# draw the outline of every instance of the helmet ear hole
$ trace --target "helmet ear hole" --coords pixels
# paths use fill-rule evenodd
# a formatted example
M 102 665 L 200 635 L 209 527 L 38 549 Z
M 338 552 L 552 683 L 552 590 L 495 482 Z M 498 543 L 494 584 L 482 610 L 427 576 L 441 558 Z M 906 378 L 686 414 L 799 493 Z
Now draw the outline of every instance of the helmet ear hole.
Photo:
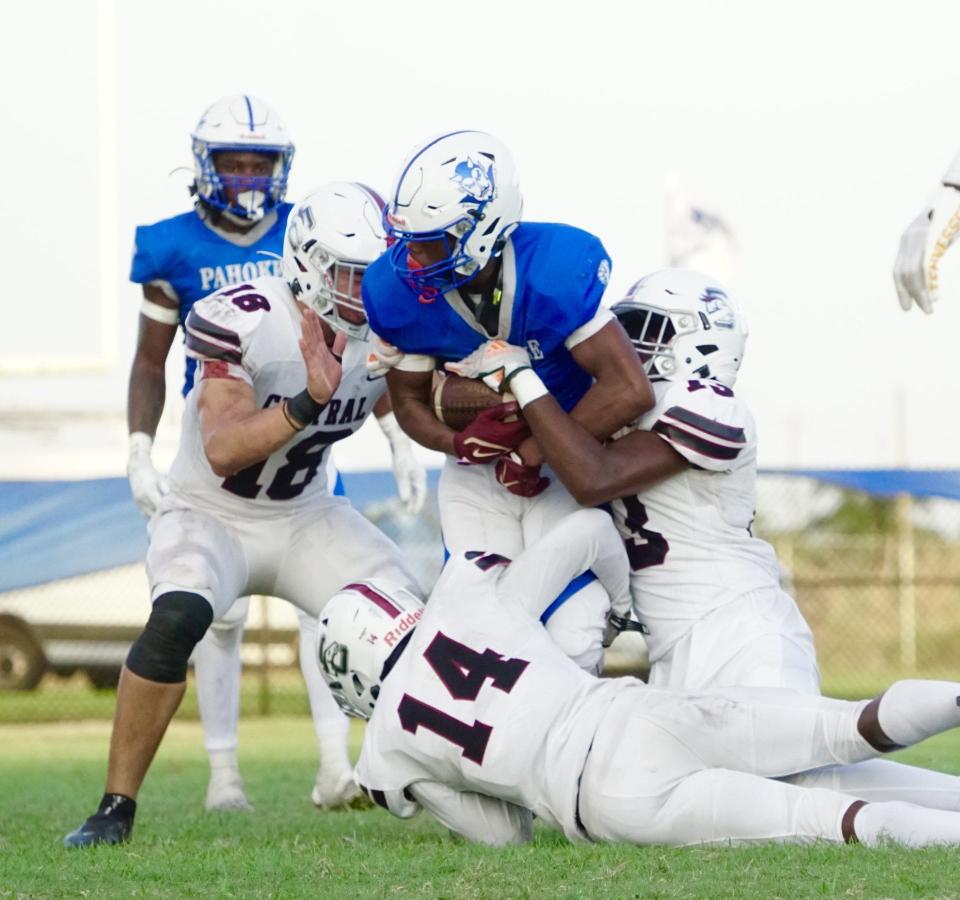
M 717 352 L 718 348 L 717 345 L 711 344 L 707 345 L 698 345 L 696 349 L 697 349 L 700 354 L 705 356 L 713 353 Z

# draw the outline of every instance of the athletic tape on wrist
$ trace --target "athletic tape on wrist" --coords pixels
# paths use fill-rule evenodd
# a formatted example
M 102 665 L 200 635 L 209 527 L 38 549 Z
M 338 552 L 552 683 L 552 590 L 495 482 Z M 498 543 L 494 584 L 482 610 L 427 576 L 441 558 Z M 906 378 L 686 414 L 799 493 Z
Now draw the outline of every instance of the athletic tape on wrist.
M 549 392 L 537 374 L 530 368 L 525 368 L 515 373 L 509 380 L 508 384 L 509 390 L 516 399 L 522 409 L 536 400 L 548 394 Z

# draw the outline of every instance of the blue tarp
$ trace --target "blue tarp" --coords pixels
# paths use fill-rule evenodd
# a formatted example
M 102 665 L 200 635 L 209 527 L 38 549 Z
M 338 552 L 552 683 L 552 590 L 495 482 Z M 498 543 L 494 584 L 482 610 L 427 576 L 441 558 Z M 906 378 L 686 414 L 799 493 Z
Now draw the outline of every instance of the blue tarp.
M 852 470 L 811 469 L 806 470 L 791 469 L 787 470 L 763 470 L 763 474 L 796 477 L 806 477 L 847 489 L 862 491 L 870 494 L 887 497 L 905 493 L 921 498 L 940 498 L 960 500 L 960 470 L 856 469 Z
M 143 559 L 147 547 L 146 523 L 132 500 L 126 477 L 84 480 L 24 482 L 0 480 L 0 592 L 134 563 Z M 358 508 L 394 494 L 395 485 L 391 471 L 342 474 L 346 492 Z M 440 471 L 430 471 L 430 486 L 435 487 Z
M 0 482 L 0 592 L 137 562 L 143 558 L 146 547 L 146 525 L 131 498 L 125 477 L 74 481 L 22 482 Z M 906 492 L 918 497 L 937 497 L 960 500 L 960 470 L 767 470 L 764 474 L 811 478 L 838 486 L 884 496 Z M 360 510 L 369 503 L 393 495 L 394 484 L 391 472 L 344 473 L 345 492 Z M 430 485 L 435 487 L 439 471 L 430 471 Z

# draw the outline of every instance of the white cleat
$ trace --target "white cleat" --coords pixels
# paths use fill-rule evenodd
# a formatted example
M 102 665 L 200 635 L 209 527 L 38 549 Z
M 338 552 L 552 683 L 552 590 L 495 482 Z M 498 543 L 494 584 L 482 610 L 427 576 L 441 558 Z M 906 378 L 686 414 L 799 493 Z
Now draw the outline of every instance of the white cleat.
M 236 770 L 229 769 L 213 770 L 208 786 L 205 803 L 206 811 L 237 811 L 252 812 L 253 808 L 247 799 L 244 790 L 242 778 Z
M 361 794 L 353 779 L 353 772 L 348 768 L 338 768 L 326 771 L 322 765 L 318 772 L 315 785 L 311 793 L 311 799 L 315 806 L 324 809 L 345 806 Z

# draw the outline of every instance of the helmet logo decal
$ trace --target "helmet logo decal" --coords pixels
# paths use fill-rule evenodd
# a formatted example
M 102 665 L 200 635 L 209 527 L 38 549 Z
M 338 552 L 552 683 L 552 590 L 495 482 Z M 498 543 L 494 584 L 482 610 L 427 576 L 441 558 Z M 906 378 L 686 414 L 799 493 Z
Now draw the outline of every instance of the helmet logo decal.
M 483 164 L 476 162 L 468 155 L 467 160 L 458 162 L 450 179 L 459 184 L 467 196 L 463 198 L 480 202 L 490 200 L 495 192 L 494 165 L 491 161 L 488 167 L 484 168 Z
M 601 284 L 606 285 L 608 284 L 611 272 L 611 267 L 609 259 L 603 258 L 598 266 L 597 277 Z
M 348 654 L 347 647 L 337 642 L 327 643 L 325 636 L 321 636 L 318 652 L 320 666 L 327 673 L 333 675 L 345 675 L 348 670 Z
M 722 289 L 714 287 L 708 287 L 699 299 L 705 304 L 705 311 L 710 317 L 713 325 L 722 329 L 733 329 L 737 326 L 735 314 L 727 300 L 727 295 Z

